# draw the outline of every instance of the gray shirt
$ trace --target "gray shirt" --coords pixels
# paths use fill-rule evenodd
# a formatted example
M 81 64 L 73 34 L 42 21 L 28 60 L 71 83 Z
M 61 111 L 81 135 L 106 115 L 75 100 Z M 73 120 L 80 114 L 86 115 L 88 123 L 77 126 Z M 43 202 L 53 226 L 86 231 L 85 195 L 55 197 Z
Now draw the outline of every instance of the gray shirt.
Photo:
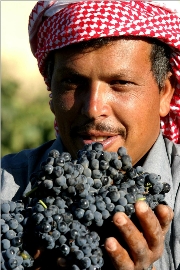
M 180 145 L 175 144 L 167 139 L 164 139 L 162 135 L 160 134 L 157 140 L 148 154 L 143 166 L 145 170 L 150 173 L 155 173 L 161 175 L 162 181 L 171 184 L 171 191 L 166 196 L 166 202 L 170 205 L 174 212 L 174 218 L 172 222 L 171 227 L 166 236 L 164 253 L 161 259 L 154 263 L 157 270 L 176 270 L 180 269 L 180 187 Z M 2 160 L 2 178 L 1 176 L 2 187 L 1 198 L 5 200 L 16 200 L 20 199 L 24 191 L 28 191 L 31 187 L 31 183 L 29 183 L 30 174 L 39 170 L 40 163 L 46 159 L 50 150 L 56 149 L 62 152 L 63 150 L 62 144 L 59 136 L 57 139 L 46 143 L 36 149 L 24 150 L 16 154 L 12 154 L 5 156 Z

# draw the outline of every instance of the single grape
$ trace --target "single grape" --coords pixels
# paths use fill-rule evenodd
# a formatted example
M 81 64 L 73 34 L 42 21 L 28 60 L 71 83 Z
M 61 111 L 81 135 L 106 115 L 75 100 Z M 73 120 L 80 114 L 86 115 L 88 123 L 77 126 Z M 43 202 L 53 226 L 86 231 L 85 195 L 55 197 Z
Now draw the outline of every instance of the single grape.
M 3 233 L 3 234 L 7 232 L 9 229 L 9 228 L 8 224 L 4 223 L 6 224 L 1 225 L 1 233 Z
M 94 219 L 94 215 L 92 211 L 90 210 L 86 210 L 84 214 L 84 217 L 83 217 L 86 221 L 90 221 Z
M 50 157 L 56 158 L 59 157 L 60 154 L 58 150 L 54 149 L 52 151 L 51 149 L 48 155 Z
M 121 205 L 116 205 L 114 209 L 114 213 L 119 212 L 125 212 L 125 207 Z
M 57 166 L 53 167 L 53 173 L 54 177 L 58 178 L 59 177 L 63 175 L 64 171 L 64 169 L 60 166 Z
M 13 239 L 16 235 L 15 231 L 14 230 L 10 230 L 8 231 L 4 234 L 5 238 L 9 240 Z
M 74 252 L 75 258 L 78 260 L 82 260 L 80 259 L 84 258 L 84 254 L 82 250 L 77 250 Z
M 53 166 L 48 164 L 44 166 L 44 172 L 47 174 L 51 174 L 53 171 Z
M 8 266 L 11 268 L 9 269 L 14 269 L 18 266 L 18 262 L 16 258 L 14 256 L 12 259 L 11 257 L 8 261 Z
M 92 250 L 90 245 L 88 244 L 87 244 L 83 246 L 82 249 L 82 250 L 86 257 L 87 255 L 88 257 L 92 255 L 91 254 Z
M 42 182 L 42 186 L 47 189 L 51 189 L 53 186 L 53 181 L 48 179 L 47 179 Z
M 158 183 L 154 184 L 152 188 L 153 192 L 153 193 L 157 194 L 161 193 L 161 192 L 163 189 L 163 184 L 160 182 L 156 182 Z
M 85 237 L 81 235 L 79 235 L 76 239 L 76 243 L 79 247 L 84 246 L 87 242 Z
M 130 216 L 135 212 L 134 205 L 132 204 L 128 204 L 124 207 L 125 209 L 125 211 L 126 215 Z
M 91 264 L 91 261 L 89 257 L 85 257 L 81 259 L 80 262 L 82 268 L 84 269 L 85 268 L 89 268 Z
M 83 209 L 87 209 L 89 206 L 89 201 L 86 199 L 81 199 L 79 202 L 79 207 Z
M 57 225 L 58 230 L 62 233 L 65 233 L 66 232 L 68 228 L 67 224 L 63 221 L 62 222 L 58 222 Z
M 106 205 L 104 201 L 103 200 L 101 201 L 97 201 L 96 204 L 97 210 L 102 211 L 106 209 Z
M 146 182 L 150 182 L 151 184 L 155 184 L 160 180 L 160 176 L 154 173 L 149 173 L 151 174 L 147 174 L 146 178 Z
M 23 242 L 21 237 L 15 237 L 11 240 L 12 246 L 16 247 L 20 247 L 22 245 L 22 241 Z
M 163 183 L 163 187 L 161 192 L 164 193 L 168 193 L 169 192 L 171 187 L 170 186 L 168 183 Z
M 65 160 L 65 162 L 67 162 L 71 161 L 71 157 L 70 153 L 66 152 L 64 152 L 61 154 L 61 158 L 62 156 Z
M 24 217 L 22 214 L 18 213 L 15 215 L 15 219 L 20 223 L 23 221 Z
M 73 220 L 73 215 L 69 212 L 67 212 L 62 215 L 63 217 L 64 222 L 67 224 L 71 223 Z
M 9 259 L 10 258 L 15 257 L 19 252 L 19 248 L 17 247 L 11 246 L 10 248 L 6 250 L 5 257 Z
M 28 259 L 30 258 L 23 260 L 22 264 L 23 266 L 28 268 L 32 266 L 32 263 L 30 259 Z
M 126 198 L 124 197 L 121 198 L 121 196 L 119 200 L 118 199 L 118 204 L 124 206 L 128 205 L 126 204 L 128 203 Z
M 67 239 L 64 235 L 60 235 L 59 239 L 58 240 L 58 241 L 60 244 L 61 245 L 65 244 L 67 240 Z
M 1 248 L 4 250 L 6 250 L 10 248 L 10 241 L 7 239 L 2 239 L 1 242 Z
M 62 157 L 58 157 L 56 158 L 55 158 L 54 162 L 56 166 L 60 166 L 63 167 L 65 163 L 65 159 Z
M 125 197 L 127 200 L 129 204 L 131 204 L 135 203 L 136 199 L 134 194 L 132 193 L 127 193 L 125 196 Z
M 100 179 L 102 176 L 102 174 L 100 170 L 96 169 L 95 169 L 93 170 L 92 171 L 92 178 L 95 179 Z
M 125 155 L 127 155 L 127 151 L 125 147 L 119 147 L 117 151 L 117 154 L 121 157 Z
M 20 224 L 18 224 L 17 228 L 14 230 L 18 233 L 24 232 L 23 231 L 23 226 Z
M 100 189 L 102 187 L 102 183 L 100 179 L 94 179 L 94 182 L 93 187 L 96 189 Z
M 115 169 L 120 170 L 122 168 L 122 164 L 121 160 L 117 159 L 113 159 L 111 162 L 111 164 Z
M 96 211 L 94 213 L 94 218 L 95 222 L 98 222 L 102 220 L 102 214 L 100 212 Z
M 3 202 L 5 203 L 1 203 L 1 212 L 5 214 L 8 214 L 10 211 L 10 207 L 9 203 Z
M 92 176 L 92 172 L 90 168 L 86 168 L 85 166 L 83 173 L 86 177 L 91 177 Z
M 110 215 L 110 212 L 106 209 L 102 211 L 102 217 L 103 219 L 107 219 Z
M 110 212 L 112 212 L 114 209 L 115 205 L 112 203 L 108 203 L 110 204 L 106 204 L 106 209 Z
M 112 200 L 110 201 L 113 202 L 113 203 L 118 201 L 120 198 L 120 193 L 117 191 L 111 191 L 108 193 L 108 197 Z

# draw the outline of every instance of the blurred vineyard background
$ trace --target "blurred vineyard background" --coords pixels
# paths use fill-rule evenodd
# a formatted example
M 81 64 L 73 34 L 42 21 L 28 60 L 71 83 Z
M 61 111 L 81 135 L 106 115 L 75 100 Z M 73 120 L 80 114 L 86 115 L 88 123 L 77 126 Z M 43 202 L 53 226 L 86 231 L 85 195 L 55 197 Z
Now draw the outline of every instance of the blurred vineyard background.
M 46 89 L 43 79 L 38 70 L 36 59 L 34 57 L 31 52 L 28 39 L 28 21 L 29 15 L 36 1 L 1 1 L 1 156 L 10 153 L 18 152 L 23 149 L 34 148 L 47 141 L 55 138 L 53 126 L 54 117 L 49 108 L 49 93 Z

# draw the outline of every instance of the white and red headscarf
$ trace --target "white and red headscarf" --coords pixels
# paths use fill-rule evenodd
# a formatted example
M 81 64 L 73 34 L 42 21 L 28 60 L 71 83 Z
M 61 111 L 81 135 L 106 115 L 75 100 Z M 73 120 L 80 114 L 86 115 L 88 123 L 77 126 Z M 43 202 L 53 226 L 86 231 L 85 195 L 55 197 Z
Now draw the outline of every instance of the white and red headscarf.
M 180 3 L 177 1 L 136 1 L 104 0 L 62 0 L 60 1 L 38 1 L 31 13 L 29 19 L 29 37 L 32 52 L 37 59 L 40 72 L 44 77 L 46 83 L 48 87 L 47 79 L 45 73 L 45 61 L 47 56 L 50 51 L 64 47 L 71 44 L 92 39 L 101 37 L 120 36 L 134 36 L 151 37 L 156 38 L 169 45 L 172 49 L 170 61 L 171 66 L 176 78 L 176 87 L 174 95 L 172 99 L 169 113 L 165 118 L 161 119 L 161 128 L 165 136 L 176 143 L 180 143 Z

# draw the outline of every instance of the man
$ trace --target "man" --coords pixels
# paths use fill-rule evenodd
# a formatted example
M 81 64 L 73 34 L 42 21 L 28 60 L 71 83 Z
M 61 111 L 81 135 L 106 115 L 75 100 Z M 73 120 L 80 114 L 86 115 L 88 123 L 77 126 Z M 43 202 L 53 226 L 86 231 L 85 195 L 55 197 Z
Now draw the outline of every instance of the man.
M 28 184 L 30 174 L 38 169 L 39 164 L 46 158 L 50 149 L 67 150 L 75 157 L 78 150 L 82 148 L 84 144 L 96 141 L 101 142 L 107 151 L 116 151 L 121 145 L 126 147 L 134 165 L 143 165 L 144 169 L 161 175 L 164 182 L 168 182 L 173 187 L 167 195 L 168 206 L 160 205 L 156 208 L 154 214 L 143 201 L 135 204 L 136 214 L 143 229 L 143 235 L 124 213 L 116 213 L 113 220 L 128 247 L 126 250 L 115 238 L 106 239 L 105 248 L 115 268 L 129 270 L 156 269 L 160 270 L 179 269 L 180 265 L 179 248 L 180 235 L 178 230 L 179 214 L 179 207 L 178 202 L 180 193 L 178 193 L 180 172 L 180 150 L 177 144 L 180 140 L 179 136 L 180 110 L 179 106 L 180 90 L 180 43 L 179 18 L 175 8 L 169 8 L 161 2 L 121 1 L 70 1 L 65 3 L 58 1 L 39 1 L 30 15 L 29 30 L 31 49 L 38 61 L 39 68 L 51 93 L 50 105 L 56 119 L 55 125 L 58 135 L 57 139 L 33 150 L 25 150 L 18 154 L 5 157 L 2 163 L 3 167 L 3 179 L 4 183 L 2 195 L 4 199 L 19 199 Z M 172 222 L 173 214 L 170 206 L 174 212 L 174 218 Z M 36 257 L 42 252 L 38 251 Z

